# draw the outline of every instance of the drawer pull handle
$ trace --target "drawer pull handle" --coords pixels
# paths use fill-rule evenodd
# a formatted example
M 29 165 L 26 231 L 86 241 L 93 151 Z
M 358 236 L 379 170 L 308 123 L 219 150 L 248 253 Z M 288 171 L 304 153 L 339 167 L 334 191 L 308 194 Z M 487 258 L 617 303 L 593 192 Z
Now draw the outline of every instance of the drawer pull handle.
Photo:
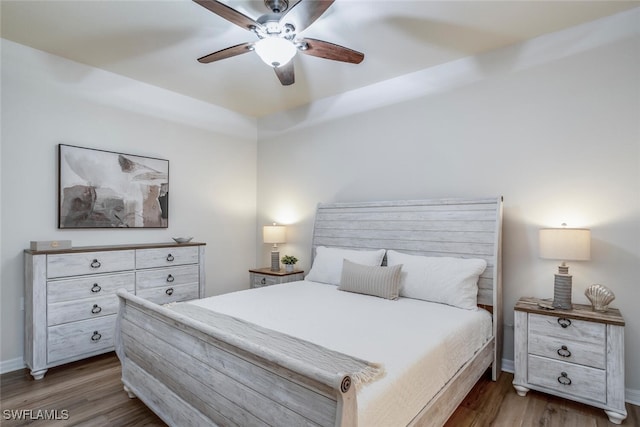
M 266 284 L 266 278 L 262 278 L 260 282 L 263 286 L 264 285 Z
M 170 288 L 166 289 L 165 293 L 169 296 L 171 296 L 173 294 L 174 290 L 173 288 Z
M 96 304 L 94 304 L 92 310 L 90 311 L 94 314 L 97 314 L 101 312 L 102 310 L 102 308 Z
M 168 254 L 168 257 L 167 255 L 166 259 L 168 262 L 174 261 L 175 258 L 174 257 L 172 254 Z
M 91 268 L 96 268 L 94 269 L 100 268 L 101 264 L 97 259 L 95 259 L 90 263 Z
M 101 339 L 101 335 L 98 331 L 94 331 L 92 336 L 91 339 L 94 342 L 96 342 L 100 340 Z
M 97 293 L 101 291 L 101 287 L 97 284 L 99 283 L 94 283 L 91 289 L 92 294 L 93 293 Z
M 561 376 L 560 376 L 557 378 L 559 383 L 563 385 L 571 385 L 572 382 L 570 378 L 568 377 L 566 372 L 561 372 Z
M 571 320 L 566 318 L 558 318 L 557 322 L 559 323 L 562 328 L 566 328 L 571 325 Z
M 174 281 L 176 279 L 170 274 L 169 274 L 166 279 L 166 281 L 170 283 Z
M 559 356 L 567 358 L 571 356 L 571 353 L 566 346 L 562 345 L 560 349 L 557 350 L 557 353 Z

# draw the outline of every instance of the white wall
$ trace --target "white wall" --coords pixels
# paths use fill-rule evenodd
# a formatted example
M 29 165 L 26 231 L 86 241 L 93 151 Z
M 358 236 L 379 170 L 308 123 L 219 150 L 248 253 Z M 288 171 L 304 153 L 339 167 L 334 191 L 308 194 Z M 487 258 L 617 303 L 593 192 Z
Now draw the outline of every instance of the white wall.
M 552 297 L 555 262 L 537 257 L 537 233 L 540 228 L 562 224 L 592 228 L 592 261 L 570 263 L 573 280 L 573 302 L 588 303 L 583 291 L 592 283 L 604 283 L 618 295 L 612 306 L 620 308 L 626 320 L 626 398 L 640 403 L 640 322 L 638 281 L 640 269 L 640 61 L 639 10 L 524 43 L 336 97 L 310 107 L 261 119 L 258 123 L 258 226 L 275 220 L 289 225 L 289 242 L 280 252 L 300 257 L 302 267 L 307 271 L 314 210 L 317 202 L 504 195 L 504 251 L 505 359 L 513 359 L 513 306 L 520 296 Z M 268 266 L 268 251 L 258 239 L 258 260 Z M 367 105 L 354 105 L 353 100 L 370 100 L 375 109 L 367 110 Z M 384 106 L 387 96 L 396 103 Z M 398 102 L 401 93 L 407 100 Z
M 19 306 L 23 291 L 23 252 L 31 240 L 71 239 L 74 246 L 159 242 L 171 241 L 171 237 L 189 235 L 206 244 L 207 296 L 249 287 L 247 269 L 254 266 L 254 259 L 246 255 L 255 253 L 256 218 L 256 124 L 254 120 L 150 86 L 4 40 L 2 44 L 1 227 L 1 348 L 0 359 L 5 371 L 21 363 L 23 348 L 23 313 Z M 57 230 L 57 147 L 59 143 L 69 144 L 166 159 L 170 160 L 170 195 L 169 228 L 156 230 Z

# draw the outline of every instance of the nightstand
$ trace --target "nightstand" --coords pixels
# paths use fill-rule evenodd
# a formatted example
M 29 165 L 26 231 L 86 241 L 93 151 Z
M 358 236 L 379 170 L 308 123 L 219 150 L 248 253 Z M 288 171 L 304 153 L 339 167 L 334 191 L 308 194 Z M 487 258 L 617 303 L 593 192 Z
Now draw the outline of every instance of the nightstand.
M 303 280 L 304 278 L 304 270 L 295 270 L 291 272 L 288 272 L 283 269 L 277 271 L 273 271 L 267 267 L 268 268 L 253 269 L 249 270 L 250 276 L 250 287 L 255 288 L 272 285 L 296 281 Z
M 618 309 L 610 309 L 603 313 L 593 311 L 590 305 L 574 304 L 570 310 L 556 309 L 551 310 L 540 307 L 539 303 L 550 303 L 545 300 L 527 297 L 519 300 L 514 309 L 514 357 L 515 371 L 513 385 L 519 395 L 524 396 L 531 389 L 562 397 L 604 409 L 612 423 L 619 424 L 626 418 L 624 378 L 624 321 Z

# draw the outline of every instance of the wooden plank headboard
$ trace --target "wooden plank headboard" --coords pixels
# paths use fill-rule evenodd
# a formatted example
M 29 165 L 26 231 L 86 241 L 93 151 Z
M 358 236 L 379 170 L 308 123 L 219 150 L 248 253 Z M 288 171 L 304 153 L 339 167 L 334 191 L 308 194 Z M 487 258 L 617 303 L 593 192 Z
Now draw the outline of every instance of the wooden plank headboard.
M 475 199 L 446 199 L 319 204 L 316 213 L 312 243 L 312 260 L 317 246 L 341 247 L 356 249 L 388 249 L 415 255 L 481 258 L 487 260 L 487 267 L 479 281 L 478 304 L 492 307 L 494 335 L 496 342 L 494 366 L 494 379 L 499 374 L 502 351 L 502 304 L 501 265 L 502 197 Z

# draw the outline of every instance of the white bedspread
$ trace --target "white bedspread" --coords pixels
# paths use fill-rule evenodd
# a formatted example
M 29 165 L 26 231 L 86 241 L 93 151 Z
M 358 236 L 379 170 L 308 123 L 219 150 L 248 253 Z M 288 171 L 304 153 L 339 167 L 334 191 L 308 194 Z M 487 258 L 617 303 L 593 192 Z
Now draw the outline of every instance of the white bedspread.
M 491 315 L 484 310 L 470 311 L 440 304 L 405 298 L 391 300 L 340 291 L 335 286 L 307 281 L 301 281 L 220 295 L 191 302 L 196 305 L 220 312 L 372 362 L 382 363 L 387 373 L 384 377 L 361 388 L 358 392 L 358 426 L 405 426 L 460 368 L 491 336 Z

